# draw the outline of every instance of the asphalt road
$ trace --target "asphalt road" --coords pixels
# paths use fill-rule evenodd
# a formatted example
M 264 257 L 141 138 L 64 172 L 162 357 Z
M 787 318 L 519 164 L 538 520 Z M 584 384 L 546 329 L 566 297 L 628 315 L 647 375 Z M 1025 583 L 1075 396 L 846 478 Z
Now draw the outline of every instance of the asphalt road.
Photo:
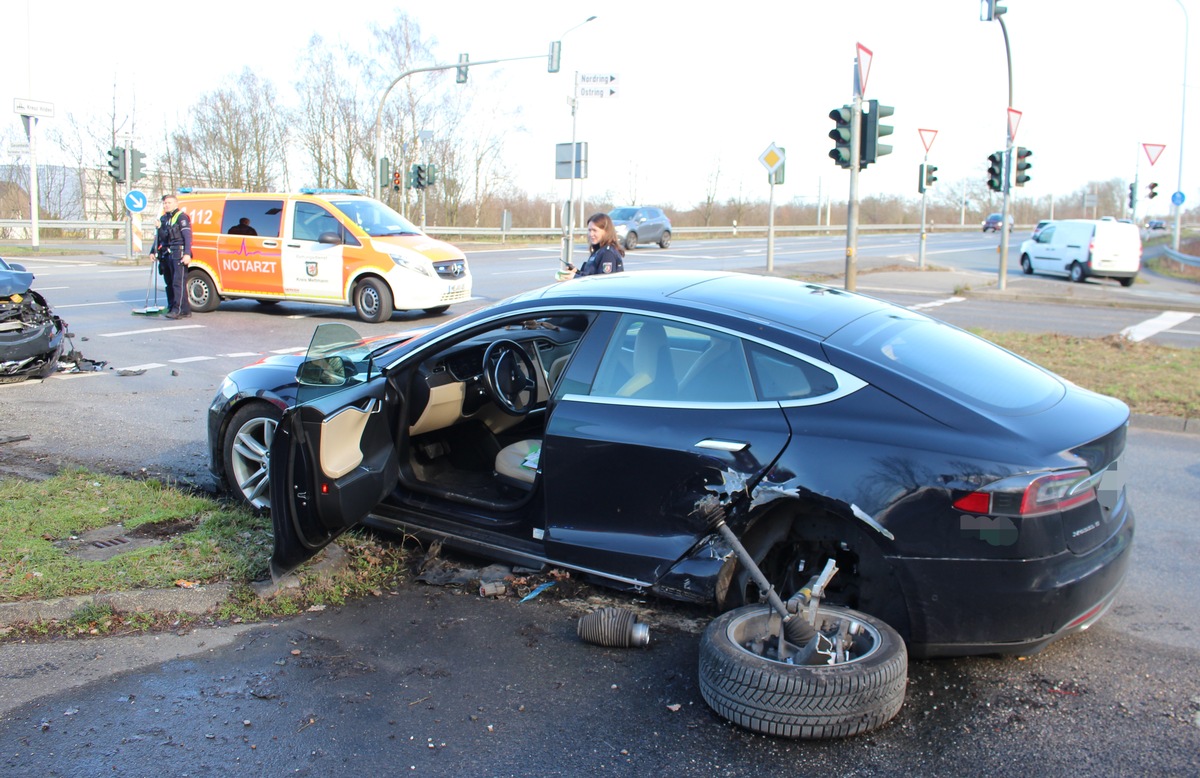
M 1200 436 L 1134 428 L 1125 459 L 1138 525 L 1132 570 L 1114 609 L 1093 628 L 1028 659 L 978 658 L 912 662 L 907 700 L 896 720 L 875 733 L 840 741 L 804 743 L 753 736 L 709 712 L 697 688 L 697 632 L 710 615 L 703 611 L 617 597 L 617 604 L 638 608 L 650 625 L 651 645 L 645 649 L 612 650 L 583 643 L 574 635 L 580 604 L 545 595 L 525 604 L 411 582 L 371 599 L 270 624 L 174 635 L 0 646 L 0 775 L 209 775 L 346 774 L 576 775 L 584 772 L 740 776 L 771 774 L 923 775 L 1197 775 L 1200 749 L 1200 642 L 1194 499 L 1200 480 Z M 354 324 L 347 310 L 228 302 L 217 315 L 189 320 L 199 328 L 128 316 L 129 307 L 142 301 L 135 274 L 149 271 L 99 262 L 82 290 L 68 271 L 60 291 L 74 330 L 88 333 L 84 354 L 125 366 L 160 364 L 137 376 L 86 375 L 0 389 L 0 433 L 28 431 L 34 439 L 3 449 L 131 467 L 203 481 L 203 409 L 224 372 L 252 358 L 240 352 L 302 348 L 315 319 L 337 318 Z M 553 270 L 554 256 L 518 254 L 471 261 L 495 271 L 492 295 Z M 859 287 L 879 285 L 906 303 L 960 311 L 948 289 L 896 288 L 865 275 Z M 1120 308 L 1100 325 L 1119 328 L 1155 314 Z M 761 253 L 720 254 L 708 246 L 713 263 L 760 262 Z M 1042 316 L 1052 313 L 1045 304 L 990 298 L 987 305 L 1033 305 Z M 666 259 L 649 248 L 634 252 L 629 265 Z M 502 271 L 509 260 L 527 279 L 513 281 Z M 401 328 L 421 319 L 399 317 L 383 327 Z M 879 263 L 897 258 L 881 246 Z

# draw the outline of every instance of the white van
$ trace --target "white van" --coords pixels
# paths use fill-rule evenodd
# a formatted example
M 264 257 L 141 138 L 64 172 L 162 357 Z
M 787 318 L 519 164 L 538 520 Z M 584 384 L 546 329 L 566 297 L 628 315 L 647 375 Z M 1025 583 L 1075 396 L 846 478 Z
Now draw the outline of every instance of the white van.
M 1025 274 L 1036 272 L 1068 276 L 1072 281 L 1082 282 L 1091 277 L 1114 278 L 1127 287 L 1132 285 L 1140 269 L 1142 249 L 1140 233 L 1136 225 L 1112 220 L 1092 220 L 1075 219 L 1049 222 L 1035 237 L 1025 241 L 1021 246 L 1020 263 Z

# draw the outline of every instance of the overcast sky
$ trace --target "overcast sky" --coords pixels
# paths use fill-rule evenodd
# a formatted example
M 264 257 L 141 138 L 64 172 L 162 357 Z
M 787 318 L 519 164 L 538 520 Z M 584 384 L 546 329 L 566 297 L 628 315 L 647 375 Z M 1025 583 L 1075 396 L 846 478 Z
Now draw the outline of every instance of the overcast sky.
M 570 96 L 574 74 L 617 74 L 615 98 L 580 98 L 576 139 L 590 144 L 590 176 L 583 189 L 685 209 L 702 200 L 710 175 L 720 167 L 719 197 L 767 198 L 766 172 L 758 158 L 771 142 L 787 149 L 787 179 L 775 198 L 812 200 L 822 193 L 845 199 L 849 177 L 829 160 L 829 110 L 851 101 L 856 43 L 873 51 L 865 96 L 895 107 L 893 153 L 862 173 L 859 191 L 916 197 L 917 168 L 926 153 L 918 129 L 938 130 L 928 156 L 942 183 L 984 178 L 987 155 L 1005 143 L 1008 79 L 1001 25 L 980 22 L 978 0 L 864 0 L 725 3 L 537 0 L 508 3 L 460 0 L 404 6 L 436 45 L 438 62 L 454 63 L 461 51 L 476 60 L 544 53 L 553 39 L 563 39 L 562 73 L 548 75 L 543 59 L 472 69 L 469 87 L 522 112 L 506 142 L 508 165 L 532 193 L 566 195 L 566 183 L 553 180 L 554 145 L 571 140 Z M 395 2 L 359 0 L 352 4 L 270 3 L 247 0 L 117 6 L 81 0 L 5 0 L 7 43 L 0 51 L 2 105 L 24 97 L 54 104 L 55 117 L 40 124 L 109 113 L 115 92 L 120 111 L 134 104 L 147 151 L 198 97 L 236 76 L 245 65 L 274 83 L 285 101 L 295 103 L 291 83 L 313 33 L 366 52 L 370 22 L 386 27 L 395 17 Z M 1033 150 L 1032 180 L 1020 197 L 1065 196 L 1092 180 L 1157 181 L 1161 192 L 1150 212 L 1165 213 L 1179 177 L 1185 26 L 1179 0 L 1008 0 L 1006 19 L 1013 56 L 1013 107 L 1023 112 L 1015 141 Z M 1190 36 L 1187 87 L 1191 136 L 1200 138 L 1198 31 Z M 1182 187 L 1190 208 L 1200 202 L 1200 140 L 1185 148 Z M 0 126 L 0 138 L 24 137 L 16 112 Z M 1141 148 L 1144 142 L 1167 147 L 1152 168 Z M 1194 0 L 1183 0 L 1190 13 L 1200 9 Z M 597 19 L 562 35 L 592 14 Z M 448 74 L 445 89 L 459 88 Z M 115 17 L 126 25 L 113 33 Z

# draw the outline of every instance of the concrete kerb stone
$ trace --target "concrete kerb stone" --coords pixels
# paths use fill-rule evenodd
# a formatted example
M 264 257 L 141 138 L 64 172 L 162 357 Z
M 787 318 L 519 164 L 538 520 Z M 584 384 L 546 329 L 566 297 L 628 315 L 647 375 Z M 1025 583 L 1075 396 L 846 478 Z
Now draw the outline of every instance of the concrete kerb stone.
M 181 613 L 198 616 L 212 612 L 230 598 L 233 588 L 230 583 L 221 582 L 189 588 L 151 589 L 63 597 L 53 599 L 0 603 L 0 632 L 15 625 L 43 621 L 66 621 L 82 608 L 107 605 L 117 612 Z M 323 581 L 331 580 L 335 574 L 349 566 L 350 558 L 337 544 L 331 544 L 306 568 L 305 576 L 314 576 Z M 261 599 L 270 599 L 286 591 L 298 589 L 301 585 L 301 579 L 293 572 L 278 581 L 255 582 L 250 586 Z

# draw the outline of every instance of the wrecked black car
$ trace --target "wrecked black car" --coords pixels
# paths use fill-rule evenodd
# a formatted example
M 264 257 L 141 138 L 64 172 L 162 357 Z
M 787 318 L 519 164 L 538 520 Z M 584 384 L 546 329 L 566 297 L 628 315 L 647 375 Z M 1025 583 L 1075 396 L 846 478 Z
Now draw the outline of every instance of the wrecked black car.
M 347 529 L 359 523 L 417 536 L 513 565 L 560 567 L 609 586 L 733 608 L 760 600 L 760 588 L 712 519 L 720 515 L 782 598 L 791 598 L 832 558 L 839 571 L 824 600 L 869 614 L 896 628 L 915 656 L 1031 652 L 1100 618 L 1114 600 L 1131 557 L 1134 520 L 1120 469 L 1130 411 L 1119 400 L 1092 393 L 961 329 L 896 305 L 819 284 L 745 274 L 665 271 L 625 273 L 573 280 L 520 295 L 407 338 L 367 345 L 345 324 L 320 325 L 307 355 L 231 373 L 209 411 L 214 461 L 232 450 L 244 465 L 234 485 L 246 499 L 267 493 L 275 531 L 274 573 L 291 570 Z
M 57 370 L 65 343 L 66 325 L 52 310 L 43 296 L 31 288 L 34 276 L 22 266 L 0 258 L 0 383 L 8 383 L 49 376 Z

